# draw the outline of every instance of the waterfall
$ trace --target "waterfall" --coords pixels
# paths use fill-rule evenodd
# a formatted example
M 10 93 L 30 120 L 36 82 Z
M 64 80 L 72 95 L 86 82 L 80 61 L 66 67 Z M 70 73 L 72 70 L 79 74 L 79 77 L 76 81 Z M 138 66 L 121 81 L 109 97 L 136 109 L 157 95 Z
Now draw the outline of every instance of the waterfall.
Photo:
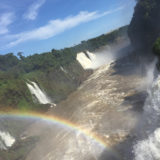
M 92 62 L 96 60 L 97 56 L 95 54 L 88 51 L 86 51 L 86 55 L 87 54 L 89 58 Z
M 116 57 L 114 52 L 110 51 L 106 51 L 108 50 L 104 51 L 92 53 L 88 51 L 78 53 L 76 58 L 77 60 L 85 70 L 88 69 L 96 69 L 102 66 L 103 65 L 108 64 L 116 60 Z
M 86 56 L 85 53 L 81 52 L 77 54 L 77 59 L 76 57 L 77 60 L 81 65 L 84 69 L 92 69 L 92 63 L 91 59 Z
M 96 69 L 101 66 L 105 64 L 110 62 L 109 60 L 109 56 L 106 55 L 108 54 L 101 53 L 103 54 L 99 53 L 92 53 L 88 51 L 84 52 L 81 52 L 77 54 L 77 58 L 76 58 L 77 60 L 81 65 L 84 69 Z
M 11 136 L 8 132 L 4 132 L 0 131 L 0 149 L 7 150 L 7 148 L 11 147 L 15 142 L 15 138 Z
M 60 65 L 60 70 L 66 74 L 68 73 L 67 70 L 66 70 L 61 66 Z
M 36 97 L 39 103 L 44 104 L 51 104 L 52 103 L 50 99 L 48 97 L 39 87 L 35 82 L 29 81 L 31 83 L 26 83 L 32 95 Z
M 129 47 L 130 43 L 127 41 L 128 42 L 124 42 L 121 44 L 110 45 L 104 46 L 100 48 L 93 52 L 87 51 L 82 52 L 78 53 L 76 59 L 85 70 L 88 69 L 93 69 L 93 70 L 98 68 L 102 66 L 110 63 L 131 53 L 131 48 Z
M 141 120 L 144 121 L 146 127 L 142 127 L 141 129 L 144 133 L 145 131 L 145 137 L 141 140 L 138 141 L 137 144 L 134 145 L 133 150 L 133 151 L 135 155 L 135 160 L 156 160 L 160 159 L 160 118 L 160 75 L 153 83 L 151 87 L 148 91 L 148 97 L 145 104 L 144 109 L 144 113 L 143 115 L 145 118 Z

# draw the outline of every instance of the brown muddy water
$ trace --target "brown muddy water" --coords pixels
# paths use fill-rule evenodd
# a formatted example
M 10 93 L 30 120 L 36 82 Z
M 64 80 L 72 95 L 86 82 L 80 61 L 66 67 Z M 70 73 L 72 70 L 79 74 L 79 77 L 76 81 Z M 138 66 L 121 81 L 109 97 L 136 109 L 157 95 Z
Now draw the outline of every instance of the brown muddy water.
M 59 125 L 46 121 L 39 120 L 28 122 L 23 122 L 28 127 L 24 127 L 17 138 L 22 147 L 26 145 L 31 146 L 31 148 L 24 151 L 18 151 L 26 154 L 16 159 L 35 160 L 101 160 L 128 159 L 132 151 L 132 143 L 136 136 L 134 132 L 135 127 L 136 127 L 142 112 L 145 99 L 147 95 L 146 92 L 145 76 L 141 74 L 141 71 L 131 56 L 127 56 L 116 61 L 102 66 L 94 71 L 93 73 L 75 92 L 68 96 L 68 98 L 49 110 L 47 114 L 52 115 L 66 119 L 75 124 L 79 124 L 81 127 L 86 129 L 88 133 L 92 133 L 100 138 L 98 140 L 94 137 L 91 138 L 90 134 L 84 134 L 77 128 L 72 129 L 73 127 L 67 127 L 67 125 Z M 12 149 L 16 151 L 16 147 Z

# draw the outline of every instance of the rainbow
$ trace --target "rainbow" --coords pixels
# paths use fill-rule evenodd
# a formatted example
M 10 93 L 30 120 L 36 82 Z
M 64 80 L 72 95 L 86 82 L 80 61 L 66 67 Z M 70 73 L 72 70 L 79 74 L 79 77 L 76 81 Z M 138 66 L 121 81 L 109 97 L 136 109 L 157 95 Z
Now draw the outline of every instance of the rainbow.
M 0 112 L 0 118 L 6 116 L 4 117 L 22 118 L 33 119 L 38 120 L 38 119 L 53 123 L 54 124 L 61 126 L 65 128 L 68 128 L 74 131 L 78 131 L 79 132 L 90 139 L 94 142 L 101 146 L 104 149 L 108 151 L 113 153 L 116 157 L 120 157 L 118 153 L 117 152 L 112 150 L 109 146 L 104 140 L 104 139 L 97 134 L 90 131 L 82 127 L 78 124 L 72 122 L 61 117 L 58 117 L 54 115 L 45 114 L 34 112 L 24 112 L 14 111 L 10 111 L 8 112 Z

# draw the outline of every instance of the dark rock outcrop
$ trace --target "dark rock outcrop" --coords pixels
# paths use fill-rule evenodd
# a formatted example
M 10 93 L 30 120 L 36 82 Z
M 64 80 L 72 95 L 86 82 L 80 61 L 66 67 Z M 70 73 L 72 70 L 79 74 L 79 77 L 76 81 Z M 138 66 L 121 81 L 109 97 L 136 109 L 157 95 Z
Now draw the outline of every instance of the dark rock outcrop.
M 160 35 L 160 1 L 158 0 L 138 0 L 133 17 L 128 30 L 128 34 L 132 44 L 135 48 L 137 50 L 143 50 L 147 51 L 151 50 L 155 41 Z

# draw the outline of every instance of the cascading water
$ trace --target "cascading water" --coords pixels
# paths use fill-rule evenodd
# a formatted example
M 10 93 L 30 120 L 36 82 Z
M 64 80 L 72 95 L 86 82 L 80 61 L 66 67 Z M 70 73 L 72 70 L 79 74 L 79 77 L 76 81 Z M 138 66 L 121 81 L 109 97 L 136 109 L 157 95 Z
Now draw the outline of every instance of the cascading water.
M 31 80 L 29 84 L 28 82 L 27 85 L 32 95 L 34 95 L 37 99 L 39 103 L 44 104 L 50 104 L 51 102 L 51 101 L 47 96 L 39 87 L 35 82 L 31 82 Z
M 98 50 L 94 52 L 93 53 L 89 51 L 85 51 L 83 52 L 77 53 L 77 57 L 76 58 L 77 60 L 85 70 L 88 69 L 93 69 L 93 70 L 98 68 L 102 66 L 103 65 L 108 64 L 120 58 L 125 56 L 129 53 L 130 49 L 128 46 L 129 45 L 128 41 L 126 44 L 126 42 L 123 44 L 119 45 L 115 44 L 117 45 L 113 47 L 109 46 L 106 46 L 102 49 Z
M 11 136 L 8 132 L 4 132 L 0 131 L 0 149 L 7 150 L 7 148 L 11 147 L 15 142 L 15 138 Z
M 96 69 L 101 66 L 112 61 L 113 59 L 113 58 L 111 59 L 109 55 L 102 53 L 104 54 L 97 53 L 99 54 L 95 53 L 92 53 L 88 51 L 84 52 L 81 52 L 77 54 L 77 60 L 81 65 L 84 69 Z
M 68 71 L 61 66 L 60 67 L 61 71 L 65 73 L 66 74 L 68 74 Z
M 148 97 L 145 104 L 144 109 L 144 116 L 143 114 L 144 119 L 141 120 L 144 121 L 144 125 L 145 124 L 141 130 L 141 135 L 143 135 L 144 139 L 143 137 L 141 141 L 140 139 L 137 144 L 133 146 L 133 151 L 135 155 L 135 160 L 159 160 L 160 158 L 160 124 L 159 126 L 160 118 L 160 75 L 153 83 L 151 87 L 148 91 Z
M 51 104 L 51 107 L 56 106 L 56 104 L 52 103 L 50 99 L 48 97 L 39 87 L 35 82 L 29 81 L 29 83 L 26 83 L 32 95 L 34 95 L 37 99 L 39 103 L 44 104 Z
M 77 60 L 81 65 L 84 69 L 92 69 L 92 63 L 91 59 L 86 56 L 85 53 L 81 52 L 77 54 L 77 59 L 76 57 Z

